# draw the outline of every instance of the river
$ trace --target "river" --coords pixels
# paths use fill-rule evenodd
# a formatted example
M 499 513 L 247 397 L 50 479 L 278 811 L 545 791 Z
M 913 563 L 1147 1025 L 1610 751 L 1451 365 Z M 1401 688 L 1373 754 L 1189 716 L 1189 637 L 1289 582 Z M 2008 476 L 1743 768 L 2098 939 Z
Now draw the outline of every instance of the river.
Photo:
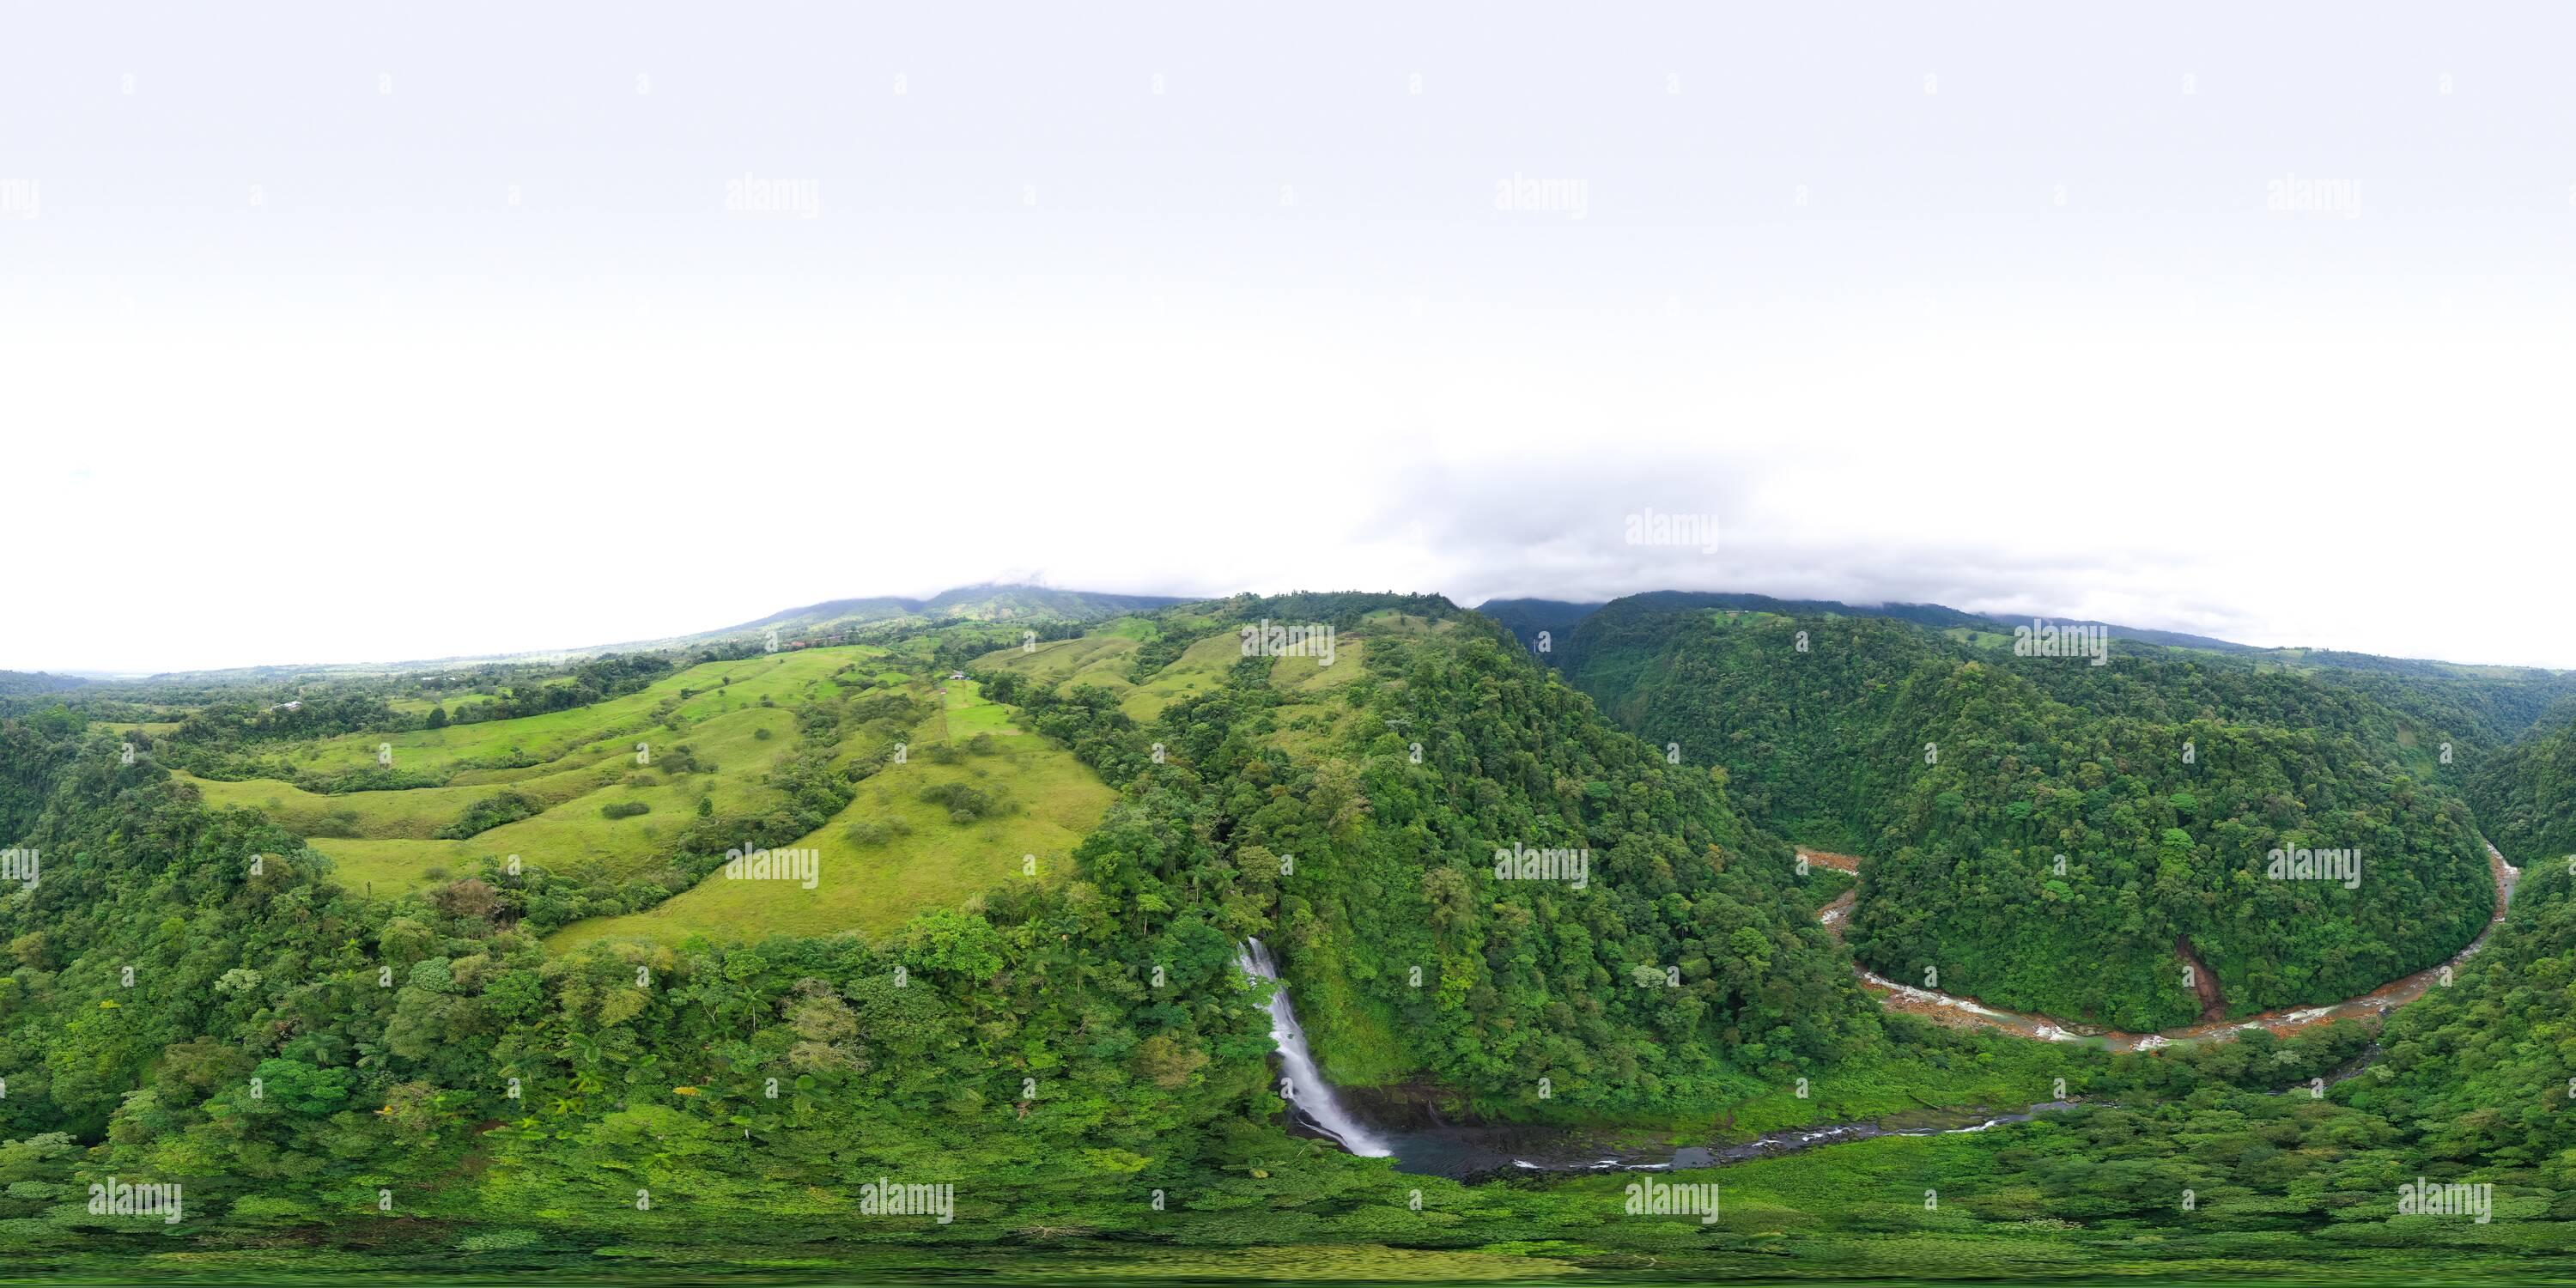
M 1621 1143 L 1613 1133 L 1566 1127 L 1446 1123 L 1426 1104 L 1427 1125 L 1403 1128 L 1372 1126 L 1349 1108 L 1344 1094 L 1323 1078 L 1296 1017 L 1290 991 L 1265 945 L 1247 938 L 1238 959 L 1245 974 L 1275 983 L 1269 1010 L 1283 1070 L 1282 1089 L 1295 1124 L 1364 1157 L 1393 1156 L 1398 1171 L 1465 1179 L 1496 1178 L 1523 1171 L 1692 1170 L 1881 1136 L 1975 1132 L 2071 1107 L 2077 1102 L 2051 1100 L 2016 1113 L 1927 1110 L 1876 1120 L 1787 1130 L 1733 1145 L 1676 1147 Z M 2283 1035 L 2330 1020 L 2384 1015 L 2441 982 L 2483 947 L 2505 916 L 2519 873 L 2487 844 L 2497 890 L 2495 911 L 2485 931 L 2450 960 L 2341 1002 L 2138 1034 L 1987 1007 L 1973 999 L 1898 984 L 1855 964 L 1854 973 L 1885 1009 L 2041 1040 L 2089 1043 L 2117 1050 L 2150 1050 L 2176 1041 L 2225 1040 L 2257 1028 Z M 1857 890 L 1824 905 L 1817 918 L 1839 938 Z M 1801 849 L 1809 863 L 1856 874 L 1859 860 L 1850 856 Z
M 2081 1042 L 2119 1050 L 2150 1050 L 2176 1042 L 2223 1039 L 2258 1028 L 2282 1036 L 2332 1020 L 2381 1016 L 2456 975 L 2456 968 L 2482 949 L 2506 915 L 2521 870 L 2509 866 L 2490 843 L 2487 850 L 2496 887 L 2495 907 L 2488 926 L 2465 948 L 2445 962 L 2335 1003 L 2270 1011 L 2234 1020 L 2217 1020 L 2141 1034 L 2057 1019 L 2043 1014 L 2013 1012 L 1987 1007 L 1974 999 L 1901 984 L 1854 964 L 1855 975 L 1884 1009 L 1920 1015 L 1948 1024 L 2010 1033 L 2039 1040 Z M 1840 938 L 1857 890 L 1847 892 L 1819 910 L 1819 921 Z M 1859 860 L 1850 856 L 1801 849 L 1800 854 L 1812 864 L 1856 874 Z

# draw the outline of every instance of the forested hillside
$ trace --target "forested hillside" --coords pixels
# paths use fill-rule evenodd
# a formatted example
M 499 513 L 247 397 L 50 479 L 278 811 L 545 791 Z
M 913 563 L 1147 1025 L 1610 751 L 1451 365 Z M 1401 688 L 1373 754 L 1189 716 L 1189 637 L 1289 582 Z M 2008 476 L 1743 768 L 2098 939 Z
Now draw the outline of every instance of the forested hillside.
M 1480 604 L 1475 611 L 1506 628 L 1522 647 L 1551 653 L 1568 644 L 1582 619 L 1600 607 L 1598 603 L 1583 603 L 1538 599 L 1499 599 Z
M 648 646 L 704 646 L 775 634 L 784 639 L 872 636 L 904 628 L 963 622 L 1001 622 L 1027 627 L 1095 622 L 1134 613 L 1150 612 L 1182 602 L 1172 597 L 1096 593 L 1020 584 L 984 584 L 949 589 L 927 598 L 877 597 L 835 600 L 787 609 L 731 627 L 654 643 Z
M 1145 774 L 1152 806 L 1116 808 L 1082 853 L 1111 907 L 1222 910 L 1214 922 L 1230 940 L 1256 933 L 1283 946 L 1295 976 L 1314 985 L 1343 1071 L 1364 1076 L 1423 1075 L 1501 1106 L 1540 1107 L 1541 1096 L 1562 1108 L 1635 1110 L 1744 1093 L 1758 1077 L 1777 1083 L 1873 1041 L 1876 1025 L 1826 937 L 1809 923 L 1785 845 L 1745 827 L 1704 772 L 1685 772 L 1593 718 L 1587 702 L 1516 655 L 1508 639 L 1437 603 L 1379 608 L 1367 597 L 1302 597 L 1239 609 L 1259 617 L 1343 621 L 1345 654 L 1329 669 L 1300 657 L 1242 662 L 1242 681 L 1165 709 L 1171 761 Z M 1107 707 L 1107 692 L 1073 682 L 1063 696 L 1018 681 L 1008 652 L 994 656 L 989 692 L 1038 711 L 1039 727 L 1074 736 L 1060 712 Z M 1582 874 L 1497 878 L 1495 852 L 1518 850 L 1583 856 Z M 1178 815 L 1217 845 L 1157 834 Z
M 2516 864 L 2542 863 L 2576 852 L 2576 704 L 2568 704 L 2539 721 L 2518 740 L 2491 756 L 2471 780 L 2470 797 L 2492 841 Z
M 2576 1191 L 2576 1108 L 2566 1043 L 2576 1030 L 2576 878 L 2562 858 L 2530 864 L 2519 883 L 2508 923 L 2463 969 L 2461 979 L 2392 1014 L 2380 1039 L 2386 1054 L 2352 1083 L 2351 1103 L 2422 1129 L 2428 1157 L 2473 1160 L 2509 1169 L 2514 1181 L 2561 1191 Z M 2553 821 L 2560 828 L 2576 822 L 2576 809 L 2562 796 Z M 2576 1215 L 2576 1196 L 2551 1209 L 2558 1215 Z
M 2399 712 L 2352 684 L 2205 654 L 2123 646 L 2097 667 L 2084 657 L 2028 657 L 1896 620 L 1611 607 L 1586 620 L 1567 664 L 1575 682 L 1642 737 L 1726 768 L 1733 793 L 1762 825 L 1807 844 L 1870 856 L 1851 930 L 1855 953 L 1883 973 L 2004 1005 L 2145 1031 L 2191 1021 L 2213 1002 L 2185 981 L 2186 946 L 2216 975 L 2227 1015 L 2337 999 L 2443 960 L 2473 937 L 2492 907 L 2492 887 L 2459 786 L 2465 766 L 2443 763 L 2442 743 L 2484 747 L 2499 735 L 2440 691 Z M 2358 882 L 2273 879 L 2267 859 L 2272 850 L 2360 850 Z
M 43 672 L 24 672 L 0 670 L 0 698 L 39 695 L 75 689 L 88 682 L 76 677 L 59 676 Z

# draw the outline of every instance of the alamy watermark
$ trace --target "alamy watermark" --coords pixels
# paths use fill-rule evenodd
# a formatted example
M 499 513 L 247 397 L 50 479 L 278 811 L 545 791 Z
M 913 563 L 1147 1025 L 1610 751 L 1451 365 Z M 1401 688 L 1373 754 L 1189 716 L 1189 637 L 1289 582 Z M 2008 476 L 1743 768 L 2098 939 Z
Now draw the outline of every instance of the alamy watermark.
M 954 1185 L 950 1183 L 922 1184 L 899 1184 L 882 1177 L 878 1180 L 860 1185 L 860 1214 L 864 1216 L 931 1216 L 939 1226 L 949 1225 L 954 1219 Z
M 2266 877 L 2273 880 L 2309 880 L 2339 882 L 2347 890 L 2356 889 L 2361 879 L 2362 857 L 2360 849 L 2298 849 L 2273 849 L 2267 853 Z
M 1516 841 L 1510 848 L 1498 848 L 1493 851 L 1493 868 L 1496 879 L 1511 880 L 1562 881 L 1577 891 L 1588 888 L 1588 849 L 1530 848 Z
M 1716 553 L 1720 523 L 1714 514 L 1664 514 L 1649 508 L 1640 513 L 1626 515 L 1624 537 L 1627 545 L 1680 546 L 1697 546 L 1702 554 Z
M 1334 664 L 1336 648 L 1335 628 L 1329 624 L 1313 624 L 1294 626 L 1273 623 L 1265 618 L 1256 625 L 1246 625 L 1240 628 L 1241 657 L 1315 657 L 1320 668 Z
M 20 882 L 25 890 L 32 891 L 37 888 L 41 864 L 39 850 L 27 848 L 0 849 L 0 883 Z
M 2294 173 L 2268 182 L 2266 207 L 2274 212 L 2340 214 L 2347 218 L 2358 218 L 2361 212 L 2358 199 L 2357 182 L 2352 180 L 2303 178 Z
M 1495 182 L 1494 209 L 1500 212 L 1547 213 L 1563 213 L 1578 221 L 1588 216 L 1588 181 L 1581 179 L 1535 179 L 1516 174 Z
M 2467 1216 L 2480 1225 L 2491 1223 L 2493 1207 L 2492 1183 L 2433 1183 L 2420 1176 L 2413 1181 L 2398 1186 L 2398 1214 L 2405 1216 Z
M 776 213 L 811 219 L 819 213 L 819 183 L 812 179 L 785 180 L 760 178 L 746 174 L 739 178 L 725 179 L 725 210 L 738 213 Z
M 93 1183 L 88 1186 L 89 1198 L 88 1211 L 91 1215 L 160 1217 L 165 1225 L 176 1224 L 183 1215 L 182 1185 L 176 1182 L 132 1184 L 121 1183 L 112 1175 L 103 1183 Z
M 31 221 L 41 214 L 41 195 L 40 184 L 37 180 L 24 178 L 0 179 L 0 214 L 13 214 L 22 219 Z
M 805 889 L 815 889 L 819 881 L 819 850 L 807 848 L 771 849 L 745 847 L 727 850 L 723 873 L 728 880 L 772 880 L 797 882 Z
M 1702 1225 L 1716 1224 L 1720 1216 L 1720 1186 L 1713 1182 L 1670 1183 L 1650 1177 L 1625 1185 L 1625 1213 L 1630 1216 L 1698 1216 Z
M 2018 657 L 2039 658 L 2090 658 L 2089 666 L 2107 665 L 2109 636 L 2107 627 L 2099 625 L 2057 625 L 2034 619 L 2028 626 L 2014 626 L 2013 654 Z

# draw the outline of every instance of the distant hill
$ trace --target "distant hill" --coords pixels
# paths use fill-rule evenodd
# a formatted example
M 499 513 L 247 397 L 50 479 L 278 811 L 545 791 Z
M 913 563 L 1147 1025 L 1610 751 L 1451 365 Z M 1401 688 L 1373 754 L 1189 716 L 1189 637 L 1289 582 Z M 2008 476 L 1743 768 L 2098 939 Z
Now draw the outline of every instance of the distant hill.
M 1510 630 L 1525 648 L 1534 648 L 1541 633 L 1547 633 L 1552 641 L 1568 640 L 1581 621 L 1603 606 L 1599 602 L 1586 603 L 1522 598 L 1489 600 L 1477 608 L 1477 612 L 1498 622 Z
M 2035 616 L 2028 618 L 1989 618 L 1985 619 L 2007 629 L 2016 625 L 2027 625 L 2034 621 L 2063 628 L 2072 627 L 2098 628 L 2117 638 L 2143 643 L 2235 653 L 2254 653 L 2267 651 L 2254 646 L 2193 634 L 2129 626 L 2086 619 Z M 2344 655 L 2358 658 L 2366 655 Z
M 961 622 L 1090 623 L 1194 601 L 1180 597 L 1109 594 L 1026 585 L 989 583 L 946 590 L 925 599 L 889 596 L 836 599 L 787 609 L 732 626 L 659 639 L 634 640 L 569 648 L 411 659 L 389 663 L 276 664 L 220 670 L 160 673 L 149 678 L 157 682 L 223 683 L 247 680 L 280 682 L 348 675 L 374 675 L 468 666 L 487 663 L 557 665 L 606 654 L 694 649 L 727 642 L 758 641 L 773 627 L 784 641 L 863 629 L 894 629 L 905 625 Z
M 983 584 L 946 590 L 926 599 L 879 597 L 834 600 L 788 609 L 731 627 L 649 644 L 612 646 L 618 648 L 687 645 L 778 630 L 782 636 L 814 634 L 901 622 L 982 621 L 1085 623 L 1159 609 L 1188 601 L 1178 597 L 1108 594 L 1020 584 Z
M 1701 607 L 1786 614 L 1830 614 L 1892 618 L 1941 629 L 1990 625 L 1994 619 L 1932 604 L 1891 603 L 1872 606 L 1853 606 L 1836 601 L 1786 600 L 1760 594 L 1664 591 L 1628 596 L 1617 602 L 1648 611 L 1671 611 Z
M 1583 603 L 1538 599 L 1497 599 L 1481 604 L 1476 611 L 1505 624 L 1528 646 L 1538 630 L 1549 630 L 1561 641 L 1588 617 L 1613 603 L 1628 611 L 1667 612 L 1696 608 L 1812 615 L 1825 614 L 1895 618 L 1939 629 L 1958 628 L 1993 629 L 1999 620 L 1936 605 L 1900 603 L 1864 606 L 1821 600 L 1786 600 L 1759 594 L 1725 592 L 1656 591 L 1627 596 L 1607 603 Z M 2219 647 L 2243 647 L 2212 640 Z
M 89 682 L 79 678 L 39 672 L 33 673 L 0 670 L 0 697 L 29 696 L 78 688 Z
M 2140 643 L 2241 653 L 2265 652 L 2254 646 L 2199 635 L 2064 617 L 2003 617 L 1970 613 L 1935 604 L 1897 603 L 1858 606 L 1837 601 L 1777 598 L 1757 593 L 1654 591 L 1610 601 L 1630 610 L 1660 612 L 1699 608 L 1801 615 L 1823 614 L 1892 618 L 1938 629 L 2005 630 L 2035 621 L 2057 626 L 2101 627 L 2115 637 Z M 1555 641 L 1565 640 L 1582 621 L 1608 605 L 1537 599 L 1496 599 L 1479 606 L 1477 611 L 1505 624 L 1529 648 L 1540 630 L 1550 631 Z M 2401 669 L 2411 664 L 2361 654 L 2307 654 L 2300 660 L 2352 669 Z

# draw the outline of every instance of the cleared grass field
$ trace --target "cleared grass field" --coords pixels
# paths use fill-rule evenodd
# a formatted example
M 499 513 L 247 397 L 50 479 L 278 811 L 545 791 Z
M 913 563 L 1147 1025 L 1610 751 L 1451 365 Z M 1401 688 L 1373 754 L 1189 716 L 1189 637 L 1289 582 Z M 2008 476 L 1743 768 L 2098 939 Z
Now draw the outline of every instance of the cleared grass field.
M 579 922 L 549 937 L 549 947 L 558 951 L 601 940 L 634 939 L 674 944 L 698 933 L 718 940 L 753 941 L 772 933 L 825 935 L 852 929 L 883 936 L 922 910 L 957 906 L 981 892 L 1023 876 L 1025 856 L 1036 855 L 1039 881 L 1058 880 L 1069 866 L 1071 850 L 1096 824 L 1116 795 L 1074 757 L 1007 724 L 1008 709 L 982 700 L 970 682 L 948 681 L 950 707 L 917 729 L 908 763 L 889 766 L 862 784 L 849 808 L 787 849 L 813 851 L 818 857 L 817 885 L 810 891 L 794 880 L 730 880 L 721 872 L 645 913 Z M 954 822 L 947 806 L 920 799 L 925 788 L 959 783 L 1002 800 L 1000 813 L 964 823 Z M 980 731 L 995 734 L 992 752 L 940 765 L 928 753 L 943 722 L 957 742 Z M 863 841 L 850 834 L 858 824 L 870 825 L 883 839 Z
M 1335 654 L 1329 666 L 1319 664 L 1321 659 L 1309 657 L 1281 657 L 1274 660 L 1269 679 L 1274 687 L 1299 695 L 1315 694 L 1347 684 L 1362 674 L 1364 640 L 1345 637 L 1335 640 Z
M 1137 685 L 1125 678 L 1139 646 L 1135 635 L 1152 632 L 1152 624 L 1124 619 L 1110 627 L 1075 639 L 1045 643 L 1030 652 L 1011 647 L 980 656 L 971 664 L 978 669 L 1007 669 L 1053 685 L 1060 695 L 1080 685 L 1096 685 L 1121 695 L 1121 709 L 1140 722 L 1150 722 L 1173 702 L 1220 687 L 1243 655 L 1241 635 L 1227 630 L 1193 643 L 1181 656 Z M 1362 672 L 1362 639 L 1336 638 L 1333 661 L 1328 667 L 1315 657 L 1275 658 L 1269 679 L 1278 688 L 1300 695 L 1317 693 L 1349 683 Z M 1399 635 L 1437 628 L 1425 619 L 1383 611 L 1368 618 L 1368 630 Z
M 1454 632 L 1459 626 L 1458 622 L 1438 620 L 1419 615 L 1406 613 L 1398 609 L 1388 608 L 1371 611 L 1362 617 L 1363 628 L 1370 633 L 1378 635 L 1439 634 Z
M 884 657 L 887 651 L 869 645 L 794 651 L 695 666 L 635 693 L 589 706 L 521 718 L 414 731 L 389 737 L 352 735 L 299 745 L 287 755 L 300 768 L 328 774 L 376 767 L 380 745 L 390 744 L 395 770 L 447 775 L 479 771 L 496 775 L 480 781 L 509 781 L 497 775 L 581 757 L 633 753 L 631 743 L 669 722 L 659 713 L 666 702 L 676 702 L 672 720 L 692 723 L 770 700 L 782 708 L 842 690 L 833 674 L 848 664 Z
M 472 873 L 480 856 L 518 856 L 560 874 L 622 877 L 655 869 L 696 816 L 701 798 L 717 813 L 756 813 L 776 806 L 781 796 L 762 780 L 798 745 L 795 704 L 876 683 L 885 650 L 860 646 L 800 651 L 695 667 L 633 695 L 581 709 L 382 739 L 344 737 L 285 749 L 298 764 L 373 766 L 375 741 L 396 743 L 396 768 L 431 772 L 447 767 L 447 786 L 322 795 L 270 778 L 228 783 L 183 775 L 212 806 L 257 809 L 307 837 L 310 846 L 333 860 L 346 886 L 385 897 Z M 457 841 L 435 837 L 477 802 L 507 790 L 527 795 L 545 807 L 542 812 Z M 539 763 L 509 768 L 462 768 L 504 753 L 518 759 L 542 753 Z M 644 814 L 609 819 L 605 805 L 645 804 Z M 855 663 L 872 673 L 835 676 Z
M 794 714 L 782 708 L 750 708 L 705 721 L 684 739 L 701 761 L 713 760 L 718 773 L 675 774 L 627 760 L 588 774 L 590 786 L 536 815 L 456 841 L 373 834 L 356 839 L 310 838 L 307 843 L 335 861 L 346 878 L 378 882 L 376 893 L 386 895 L 471 873 L 478 857 L 519 855 L 524 862 L 564 875 L 598 873 L 617 878 L 652 870 L 667 856 L 679 832 L 695 820 L 698 799 L 708 798 L 716 813 L 752 813 L 773 807 L 782 798 L 760 780 L 795 746 Z M 476 789 L 449 788 L 315 797 L 323 803 L 463 793 Z M 630 817 L 606 818 L 602 809 L 611 803 L 644 803 L 650 812 Z M 761 728 L 772 732 L 766 741 L 756 737 Z
M 658 870 L 705 798 L 715 814 L 759 814 L 779 801 L 763 779 L 797 747 L 796 705 L 850 692 L 900 691 L 940 705 L 908 732 L 853 730 L 834 757 L 843 766 L 900 737 L 912 745 L 906 763 L 887 766 L 859 786 L 847 810 L 786 848 L 819 856 L 818 883 L 729 879 L 719 872 L 649 911 L 565 926 L 549 939 L 557 950 L 611 938 L 675 943 L 695 935 L 747 941 L 772 933 L 888 935 L 923 909 L 957 906 L 1024 875 L 1024 856 L 1037 856 L 1037 880 L 1057 881 L 1070 869 L 1070 854 L 1116 797 L 1076 758 L 1013 724 L 1013 710 L 986 700 L 978 683 L 928 669 L 928 642 L 890 649 L 866 646 L 803 650 L 694 667 L 635 694 L 578 710 L 401 735 L 332 739 L 285 749 L 292 762 L 327 770 L 373 767 L 377 741 L 394 742 L 396 769 L 445 776 L 443 787 L 320 795 L 274 779 L 228 782 L 191 779 L 211 804 L 260 810 L 308 836 L 348 887 L 385 898 L 473 873 L 480 858 L 513 856 L 568 877 L 625 877 Z M 1121 693 L 1129 715 L 1148 721 L 1172 702 L 1219 687 L 1243 658 L 1239 636 L 1228 630 L 1198 641 L 1139 686 L 1124 677 L 1155 624 L 1126 618 L 1078 639 L 986 654 L 975 665 L 1016 669 L 1063 689 L 1094 683 Z M 1331 732 L 1342 709 L 1332 692 L 1362 674 L 1363 641 L 1344 637 L 1330 667 L 1309 656 L 1275 659 L 1268 674 L 1293 705 L 1281 709 L 1297 754 L 1310 754 Z M 507 789 L 536 798 L 544 811 L 458 841 L 435 838 L 474 805 Z M 960 823 L 950 801 L 923 800 L 923 792 L 951 785 L 973 789 L 999 804 Z M 1391 617 L 1363 628 L 1370 634 L 1423 630 L 1418 620 Z M 642 815 L 606 818 L 604 806 L 644 804 Z M 652 748 L 648 762 L 637 763 L 636 743 Z M 982 737 L 985 755 L 964 750 Z
M 1002 668 L 1025 674 L 1038 682 L 1051 684 L 1060 695 L 1079 685 L 1096 685 L 1124 695 L 1136 687 L 1125 676 L 1141 643 L 1131 635 L 1086 635 L 1077 639 L 1046 642 L 1030 653 L 1010 648 L 981 656 L 973 664 L 977 669 Z
M 637 767 L 631 754 L 586 756 L 574 763 L 539 766 L 493 774 L 460 774 L 451 786 L 375 792 L 315 793 L 276 779 L 252 779 L 235 782 L 203 779 L 179 772 L 173 776 L 198 788 L 209 806 L 255 809 L 306 835 L 346 832 L 365 838 L 427 840 L 460 817 L 472 803 L 507 790 L 530 796 L 552 808 L 621 780 Z
M 1175 701 L 1222 687 L 1226 676 L 1242 658 L 1242 638 L 1230 631 L 1194 642 L 1179 658 L 1152 675 L 1121 699 L 1121 709 L 1138 722 L 1150 721 Z
M 369 897 L 388 898 L 470 874 L 471 868 L 458 842 L 321 838 L 307 840 L 307 845 L 331 860 L 341 886 Z
M 413 837 L 314 837 L 306 842 L 338 865 L 343 875 L 377 882 L 376 894 L 393 894 L 469 873 L 482 855 L 518 855 L 533 866 L 569 876 L 591 873 L 628 877 L 658 867 L 685 828 L 698 817 L 698 799 L 711 799 L 718 814 L 751 814 L 779 803 L 780 796 L 759 779 L 792 751 L 797 717 L 782 708 L 753 708 L 709 723 L 689 741 L 699 755 L 719 759 L 719 773 L 672 774 L 635 764 L 546 811 L 460 840 L 417 840 Z M 419 791 L 363 791 L 342 796 L 318 796 L 323 801 L 351 801 L 369 796 L 423 796 Z M 607 804 L 645 804 L 648 813 L 613 820 L 602 812 Z M 769 742 L 757 742 L 751 729 L 771 729 Z M 427 788 L 445 794 L 462 788 Z
M 1091 628 L 1083 638 L 1124 638 L 1141 642 L 1159 637 L 1161 630 L 1153 621 L 1142 617 L 1128 616 L 1109 620 Z
M 488 705 L 497 699 L 492 695 L 473 693 L 460 693 L 436 699 L 410 697 L 392 700 L 388 705 L 396 711 L 424 715 L 434 708 L 442 706 L 452 715 L 471 707 Z
M 962 742 L 979 734 L 1016 735 L 1023 731 L 1013 724 L 1009 708 L 984 699 L 977 682 L 952 680 L 944 683 L 943 709 L 946 736 L 950 740 Z
M 264 778 L 232 782 L 195 778 L 182 772 L 172 777 L 197 787 L 209 807 L 255 809 L 290 828 L 309 835 L 323 830 L 351 830 L 367 837 L 429 839 L 435 831 L 452 823 L 473 801 L 500 789 L 484 787 L 455 787 L 333 795 L 308 792 L 289 783 Z

